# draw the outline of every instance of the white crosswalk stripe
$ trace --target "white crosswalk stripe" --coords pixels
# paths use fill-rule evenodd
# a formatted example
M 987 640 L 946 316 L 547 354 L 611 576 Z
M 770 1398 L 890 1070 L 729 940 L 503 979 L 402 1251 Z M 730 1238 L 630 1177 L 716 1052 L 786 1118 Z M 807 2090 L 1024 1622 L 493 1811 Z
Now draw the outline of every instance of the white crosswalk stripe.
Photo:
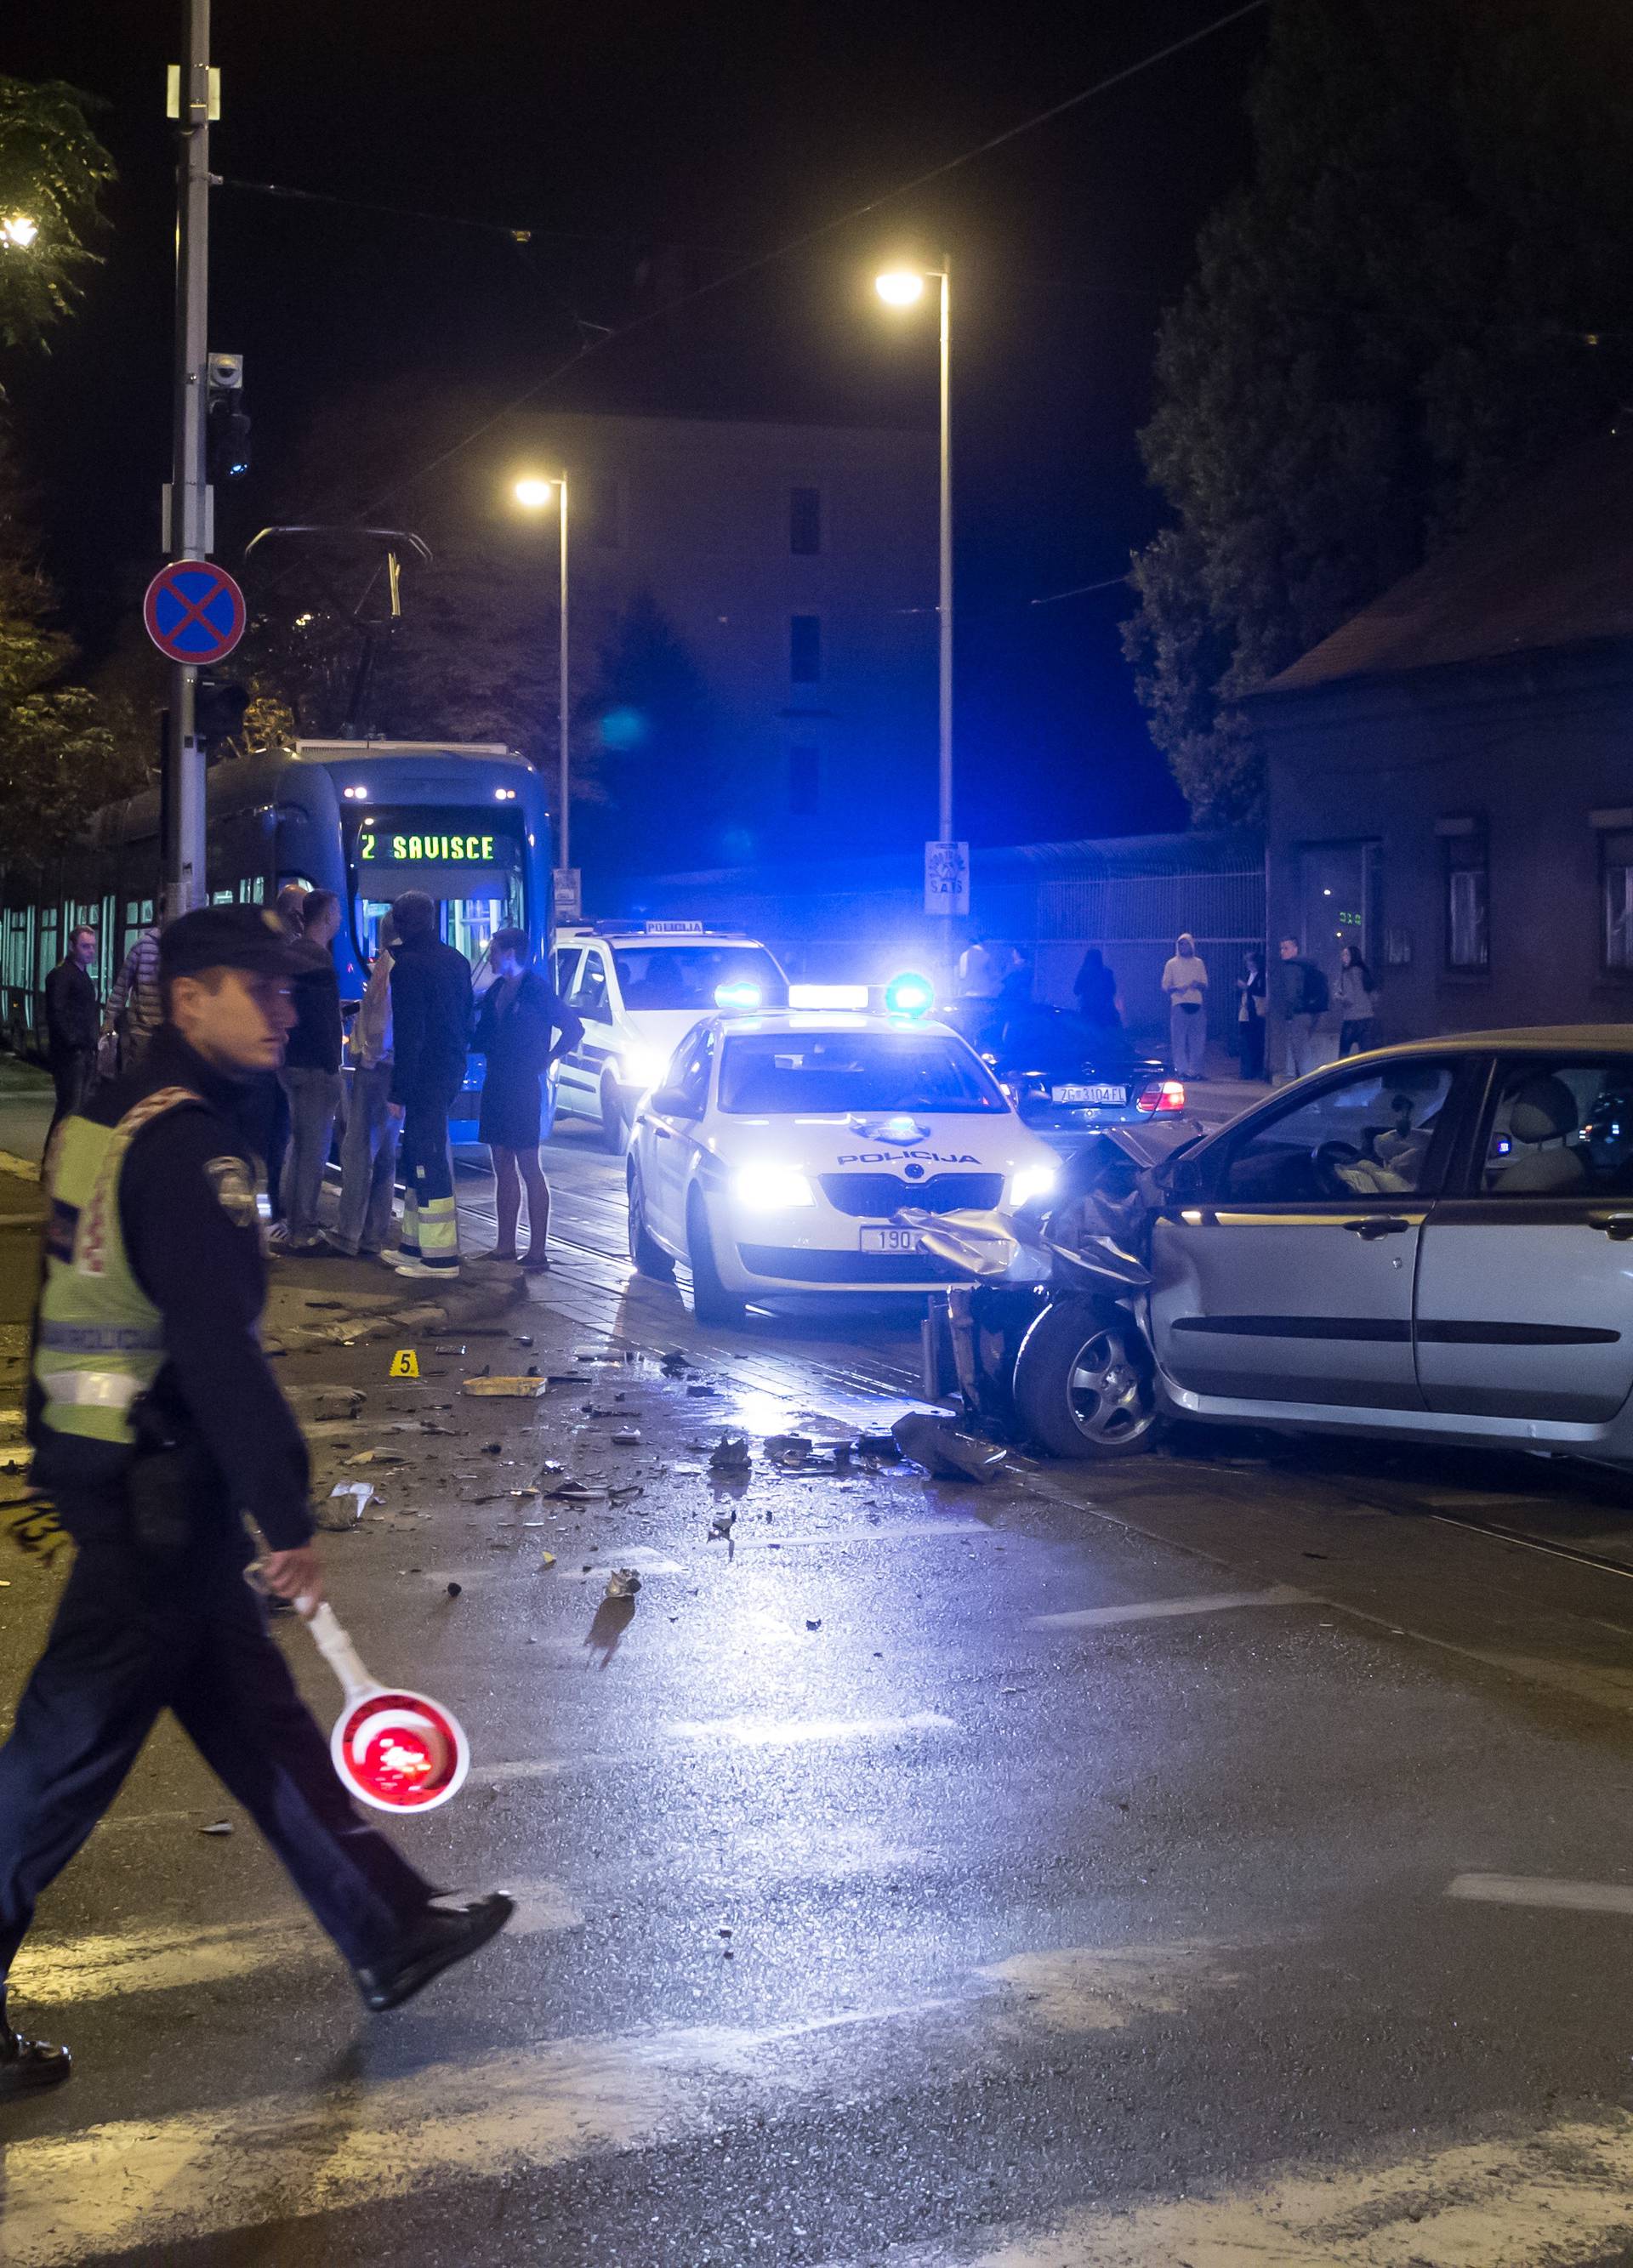
M 977 2254 L 933 2244 L 900 2247 L 867 2256 L 870 2268 L 1559 2268 L 1559 2263 L 1622 2259 L 1633 2227 L 1633 2117 L 1617 2113 L 1601 2124 L 1575 2121 L 1513 2139 L 1415 2153 L 1380 2167 L 1321 2169 L 1246 2190 L 1138 2205 L 1127 2211 L 1083 2209 L 1046 2232 L 1014 2235 Z
M 873 2047 L 905 2040 L 958 2071 L 986 2050 L 1007 2058 L 1018 2031 L 1044 2036 L 1115 2028 L 1143 2011 L 1166 2010 L 1228 1980 L 1212 1952 L 1192 1946 L 1070 1949 L 997 1965 L 954 1981 L 946 1994 L 913 2004 L 846 2012 L 763 2028 L 696 2026 L 542 2043 L 533 2050 L 423 2068 L 360 2092 L 354 2082 L 13 2142 L 6 2154 L 6 2198 L 0 2249 L 8 2268 L 69 2268 L 89 2255 L 140 2246 L 144 2259 L 210 2234 L 398 2198 L 439 2182 L 514 2176 L 603 2153 L 712 2137 L 733 2117 L 853 2091 L 857 2063 Z
M 284 1972 L 336 1958 L 314 1925 L 292 1908 L 287 1915 L 249 1923 L 163 1927 L 55 1939 L 42 1932 L 27 1939 L 11 1975 L 17 1992 L 35 2003 L 72 2007 L 114 1996 L 188 1987 L 247 1977 L 272 1968 Z M 513 1890 L 519 1910 L 509 1929 L 514 1935 L 565 1931 L 583 1926 L 584 1913 L 553 1881 L 524 1881 Z

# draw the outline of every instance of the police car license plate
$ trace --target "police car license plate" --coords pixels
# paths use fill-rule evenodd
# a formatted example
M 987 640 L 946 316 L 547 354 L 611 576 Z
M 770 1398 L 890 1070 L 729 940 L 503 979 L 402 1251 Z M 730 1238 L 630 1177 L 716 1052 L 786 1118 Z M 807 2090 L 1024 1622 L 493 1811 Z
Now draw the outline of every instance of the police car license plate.
M 1053 1086 L 1051 1090 L 1052 1100 L 1058 1103 L 1107 1106 L 1126 1104 L 1127 1089 L 1122 1085 L 1101 1084 L 1068 1084 Z
M 896 1228 L 863 1227 L 860 1233 L 860 1250 L 865 1253 L 912 1254 L 921 1248 L 916 1232 Z

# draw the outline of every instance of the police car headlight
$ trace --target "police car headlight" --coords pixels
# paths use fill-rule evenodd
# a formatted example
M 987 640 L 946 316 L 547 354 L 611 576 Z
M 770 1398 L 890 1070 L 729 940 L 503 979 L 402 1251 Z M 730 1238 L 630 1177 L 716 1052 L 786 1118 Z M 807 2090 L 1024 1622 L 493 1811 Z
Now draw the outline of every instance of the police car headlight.
M 638 1044 L 624 1049 L 619 1058 L 622 1083 L 644 1093 L 661 1084 L 669 1059 L 668 1055 L 659 1048 Z
M 1019 1208 L 1049 1194 L 1058 1181 L 1058 1167 L 1047 1162 L 1039 1162 L 1019 1168 L 1010 1178 L 1009 1201 L 1010 1208 Z
M 814 1204 L 814 1193 L 807 1175 L 791 1167 L 767 1161 L 743 1167 L 734 1176 L 731 1186 L 734 1198 L 748 1211 L 771 1212 Z

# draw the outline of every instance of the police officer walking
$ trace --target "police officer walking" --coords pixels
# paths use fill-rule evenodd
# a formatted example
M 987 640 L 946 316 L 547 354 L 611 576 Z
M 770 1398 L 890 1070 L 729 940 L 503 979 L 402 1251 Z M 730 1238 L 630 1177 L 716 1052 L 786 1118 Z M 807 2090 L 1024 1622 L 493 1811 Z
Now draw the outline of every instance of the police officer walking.
M 69 2051 L 18 2033 L 6 2017 L 5 1979 L 41 1892 L 76 1853 L 115 1796 L 160 1712 L 170 1708 L 203 1756 L 259 1826 L 350 1966 L 370 2010 L 393 2007 L 499 1932 L 514 1909 L 502 1894 L 452 1909 L 351 1806 L 332 1768 L 327 1740 L 302 1703 L 245 1573 L 253 1551 L 243 1513 L 261 1529 L 265 1585 L 309 1613 L 323 1593 L 308 1511 L 306 1447 L 256 1336 L 265 1289 L 253 1161 L 234 1122 L 245 1081 L 277 1068 L 292 1018 L 288 986 L 294 959 L 275 917 L 257 907 L 221 907 L 187 914 L 162 934 L 163 1020 L 138 1071 L 64 1120 L 47 1161 L 49 1220 L 26 1415 L 36 1475 L 78 1547 L 52 1630 L 0 1754 L 0 2098 L 66 2079 Z

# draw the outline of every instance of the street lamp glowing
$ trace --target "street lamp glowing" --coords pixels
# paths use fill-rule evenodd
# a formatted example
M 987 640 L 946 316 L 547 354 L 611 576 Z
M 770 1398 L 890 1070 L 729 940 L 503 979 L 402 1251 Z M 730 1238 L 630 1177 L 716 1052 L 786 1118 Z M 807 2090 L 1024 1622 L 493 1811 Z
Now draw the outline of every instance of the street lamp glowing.
M 917 302 L 924 295 L 925 276 L 917 271 L 893 270 L 879 275 L 876 281 L 876 289 L 883 300 L 892 306 L 908 306 Z
M 525 476 L 515 481 L 514 491 L 517 502 L 527 509 L 541 509 L 549 505 L 554 499 L 557 483 L 553 481 L 534 476 Z
M 38 223 L 30 217 L 19 213 L 9 216 L 0 222 L 0 241 L 15 248 L 25 249 L 33 244 L 38 234 Z

